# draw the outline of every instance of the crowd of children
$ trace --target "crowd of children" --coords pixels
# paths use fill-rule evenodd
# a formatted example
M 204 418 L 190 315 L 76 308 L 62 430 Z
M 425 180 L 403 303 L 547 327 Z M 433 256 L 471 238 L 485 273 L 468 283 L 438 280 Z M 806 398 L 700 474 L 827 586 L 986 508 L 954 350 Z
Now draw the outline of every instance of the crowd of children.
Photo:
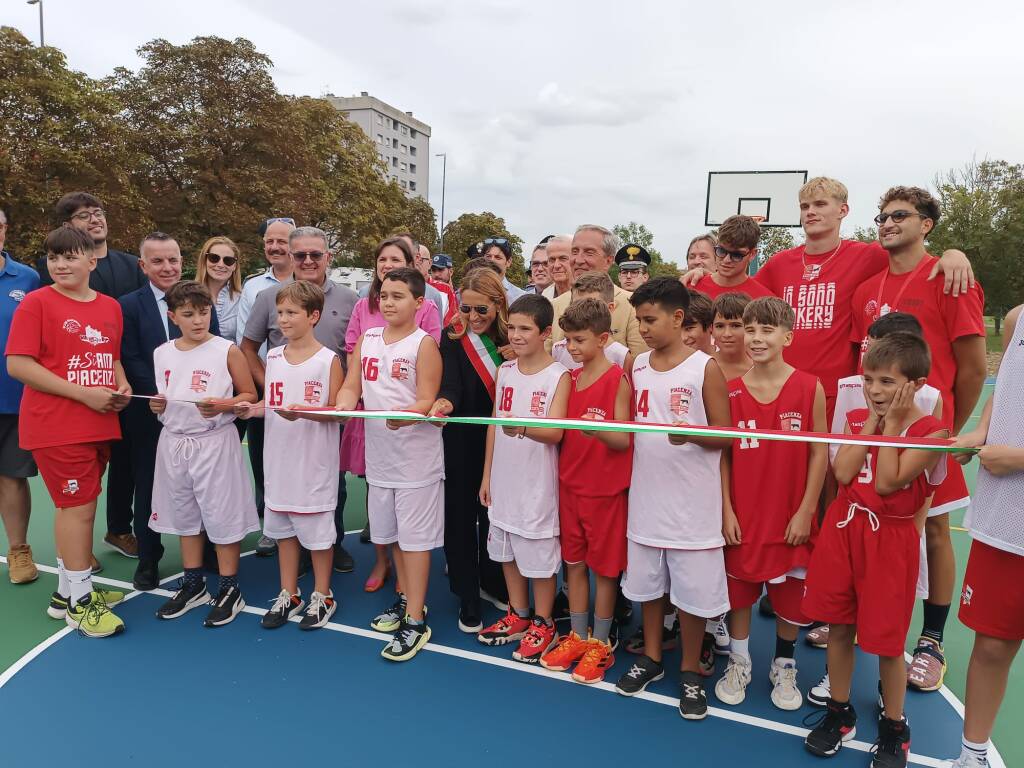
M 965 495 L 961 474 L 937 451 L 845 444 L 830 451 L 818 443 L 492 425 L 487 431 L 478 501 L 488 510 L 487 554 L 502 567 L 508 598 L 507 614 L 489 626 L 470 626 L 484 645 L 512 645 L 512 658 L 595 684 L 614 663 L 613 616 L 618 592 L 642 606 L 642 629 L 628 649 L 636 653 L 614 688 L 631 697 L 665 675 L 663 651 L 680 641 L 679 712 L 684 719 L 702 720 L 709 710 L 703 678 L 714 671 L 715 636 L 727 615 L 727 667 L 713 689 L 722 705 L 740 705 L 753 679 L 750 642 L 752 608 L 766 592 L 776 615 L 775 648 L 768 674 L 771 703 L 785 711 L 802 707 L 795 652 L 799 630 L 817 620 L 827 629 L 827 673 L 807 699 L 825 707 L 805 742 L 814 755 L 833 756 L 856 732 L 857 716 L 849 702 L 855 643 L 879 658 L 881 708 L 872 766 L 905 766 L 911 739 L 903 703 L 908 684 L 929 691 L 942 685 L 930 661 L 908 671 L 902 656 L 916 598 L 947 587 L 925 561 L 944 563 L 949 524 L 928 533 L 929 500 L 955 476 L 948 500 Z M 493 415 L 860 434 L 883 439 L 948 437 L 961 430 L 981 388 L 957 373 L 976 349 L 979 295 L 956 301 L 919 282 L 931 262 L 922 245 L 939 214 L 914 189 L 896 188 L 883 198 L 880 237 L 891 255 L 890 269 L 855 295 L 866 304 L 850 338 L 863 345 L 862 374 L 840 380 L 830 409 L 820 379 L 786 362 L 798 316 L 788 303 L 745 276 L 757 245 L 757 224 L 734 216 L 719 231 L 719 272 L 701 282 L 713 298 L 672 278 L 652 278 L 628 297 L 648 351 L 635 355 L 610 337 L 616 293 L 606 273 L 577 275 L 568 307 L 557 319 L 562 338 L 545 351 L 555 321 L 551 303 L 539 294 L 519 297 L 499 320 L 510 352 L 494 372 Z M 287 343 L 268 351 L 263 401 L 237 347 L 209 332 L 213 300 L 200 283 L 181 281 L 166 294 L 169 319 L 182 333 L 153 354 L 158 393 L 149 404 L 162 421 L 150 527 L 180 537 L 185 576 L 157 616 L 170 620 L 207 604 L 206 626 L 226 625 L 245 607 L 238 575 L 240 541 L 260 526 L 233 421 L 236 417 L 265 419 L 265 534 L 279 542 L 280 591 L 261 624 L 276 629 L 297 616 L 299 629 L 323 628 L 338 608 L 331 586 L 339 460 L 339 420 L 316 409 L 437 413 L 443 366 L 438 341 L 416 322 L 427 289 L 419 271 L 399 266 L 379 276 L 374 296 L 385 324 L 360 333 L 347 377 L 338 357 L 312 335 L 324 309 L 324 293 L 309 282 L 294 282 L 277 292 L 277 321 Z M 10 373 L 25 383 L 21 444 L 32 451 L 58 511 L 55 527 L 60 577 L 49 611 L 93 638 L 119 633 L 125 627 L 110 608 L 124 596 L 92 587 L 89 566 L 93 516 L 110 441 L 120 437 L 116 415 L 132 395 L 118 361 L 121 317 L 116 305 L 87 286 L 95 261 L 88 239 L 65 227 L 47 237 L 47 263 L 55 285 L 27 295 L 14 318 L 7 351 Z M 983 469 L 969 527 L 976 538 L 961 599 L 961 618 L 979 633 L 971 665 L 961 766 L 984 766 L 986 746 L 1010 662 L 1024 634 L 1019 583 L 996 572 L 1024 574 L 1024 528 L 1006 512 L 1022 492 L 1018 388 L 1004 379 L 1023 374 L 1021 327 L 1012 313 L 999 387 L 976 430 L 959 438 L 961 446 L 979 449 Z M 442 431 L 432 424 L 397 418 L 365 420 L 365 460 L 371 540 L 390 551 L 402 591 L 369 625 L 392 636 L 381 655 L 392 661 L 410 660 L 429 640 L 427 591 L 431 552 L 445 544 L 445 472 Z M 215 545 L 221 582 L 212 601 L 201 572 L 204 536 Z M 944 670 L 941 642 L 927 613 L 918 651 Z M 554 612 L 558 572 L 566 568 L 569 631 L 558 635 Z M 298 587 L 301 548 L 309 550 L 315 583 L 307 603 Z M 489 317 L 490 305 L 460 307 L 463 323 Z M 838 492 L 824 491 L 830 463 Z

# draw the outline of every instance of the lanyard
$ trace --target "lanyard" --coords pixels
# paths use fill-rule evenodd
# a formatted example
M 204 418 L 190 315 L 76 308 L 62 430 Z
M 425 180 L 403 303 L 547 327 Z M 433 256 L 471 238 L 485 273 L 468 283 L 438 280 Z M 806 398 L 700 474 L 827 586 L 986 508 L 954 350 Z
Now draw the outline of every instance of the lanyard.
M 933 260 L 927 255 L 925 255 L 903 283 L 890 305 L 889 311 L 898 311 L 898 304 L 905 291 L 923 267 L 930 263 Z M 891 273 L 891 268 L 886 270 L 881 283 L 875 305 L 874 315 L 871 320 L 876 320 L 881 316 L 882 300 L 887 280 Z

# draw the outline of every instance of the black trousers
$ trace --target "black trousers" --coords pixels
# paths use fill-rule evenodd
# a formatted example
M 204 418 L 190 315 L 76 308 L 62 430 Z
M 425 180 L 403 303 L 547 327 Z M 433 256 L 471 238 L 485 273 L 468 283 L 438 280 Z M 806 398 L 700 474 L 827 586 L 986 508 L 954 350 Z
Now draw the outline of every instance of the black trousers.
M 254 482 L 254 495 L 258 514 L 262 518 L 264 511 L 264 485 L 263 462 L 264 436 L 264 420 L 260 418 L 251 418 L 245 421 L 245 428 L 247 440 L 247 445 Z
M 164 552 L 160 535 L 149 528 L 148 523 L 152 510 L 152 497 L 157 445 L 162 427 L 155 415 L 150 410 L 146 401 L 134 401 L 121 415 L 122 429 L 131 457 L 135 489 L 134 500 L 133 529 L 138 540 L 140 561 L 159 562 Z
M 123 439 L 111 443 L 110 457 L 107 474 L 106 503 L 106 524 L 108 533 L 123 535 L 132 531 L 133 513 L 134 479 L 130 451 L 127 446 L 127 441 Z
M 507 602 L 507 591 L 501 566 L 489 557 L 486 546 L 489 524 L 486 508 L 480 504 L 478 497 L 483 471 L 486 427 L 450 424 L 444 427 L 445 481 L 444 509 L 445 513 L 444 547 L 448 568 L 450 589 L 462 601 L 473 602 L 478 600 L 480 588 L 495 597 Z

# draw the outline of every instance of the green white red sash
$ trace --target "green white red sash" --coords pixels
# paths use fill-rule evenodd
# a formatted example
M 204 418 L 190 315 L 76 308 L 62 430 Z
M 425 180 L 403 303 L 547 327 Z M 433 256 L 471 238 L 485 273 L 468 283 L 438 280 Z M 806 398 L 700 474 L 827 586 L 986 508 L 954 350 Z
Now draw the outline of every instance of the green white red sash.
M 467 329 L 465 333 L 461 338 L 461 344 L 471 363 L 493 400 L 495 396 L 496 373 L 503 360 L 493 340 L 487 334 L 479 335 Z

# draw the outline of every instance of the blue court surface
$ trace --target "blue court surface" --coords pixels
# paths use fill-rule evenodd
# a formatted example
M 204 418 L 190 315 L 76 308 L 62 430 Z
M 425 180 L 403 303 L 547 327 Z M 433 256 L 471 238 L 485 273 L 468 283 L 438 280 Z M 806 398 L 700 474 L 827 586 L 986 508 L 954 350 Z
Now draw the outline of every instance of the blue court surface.
M 117 610 L 128 626 L 124 634 L 104 641 L 88 640 L 67 629 L 42 644 L 0 677 L 0 728 L 4 734 L 0 766 L 89 766 L 276 765 L 288 760 L 346 765 L 403 764 L 438 766 L 508 765 L 537 760 L 546 765 L 821 766 L 824 762 L 803 750 L 804 719 L 818 710 L 806 705 L 798 712 L 783 712 L 770 705 L 767 675 L 774 642 L 774 623 L 757 617 L 752 635 L 754 678 L 744 703 L 735 709 L 719 705 L 707 680 L 710 716 L 700 723 L 682 720 L 677 712 L 678 650 L 666 656 L 667 677 L 633 700 L 614 693 L 613 686 L 633 658 L 621 648 L 604 684 L 584 687 L 567 676 L 513 662 L 510 647 L 487 648 L 456 628 L 457 603 L 448 591 L 441 552 L 435 554 L 429 600 L 432 641 L 414 660 L 396 665 L 378 656 L 387 638 L 368 629 L 368 620 L 393 601 L 393 581 L 374 595 L 361 591 L 372 558 L 370 546 L 353 544 L 358 564 L 356 574 L 334 575 L 333 586 L 340 607 L 328 629 L 302 633 L 294 623 L 270 632 L 259 627 L 259 617 L 278 591 L 277 558 L 243 557 L 240 578 L 248 608 L 230 626 L 204 629 L 202 607 L 174 621 L 159 621 L 153 613 L 170 592 L 135 594 Z M 907 709 L 912 727 L 912 765 L 938 766 L 941 759 L 958 753 L 962 723 L 955 698 L 947 692 L 908 695 Z M 834 766 L 866 766 L 876 731 L 876 662 L 859 654 L 853 702 L 860 717 L 857 738 L 827 764 Z M 801 643 L 797 650 L 801 689 L 806 693 L 823 671 L 826 653 Z M 311 574 L 301 581 L 304 595 L 311 591 Z M 488 605 L 485 623 L 499 616 Z M 56 725 L 70 717 L 74 731 Z M 726 662 L 719 656 L 718 675 Z

